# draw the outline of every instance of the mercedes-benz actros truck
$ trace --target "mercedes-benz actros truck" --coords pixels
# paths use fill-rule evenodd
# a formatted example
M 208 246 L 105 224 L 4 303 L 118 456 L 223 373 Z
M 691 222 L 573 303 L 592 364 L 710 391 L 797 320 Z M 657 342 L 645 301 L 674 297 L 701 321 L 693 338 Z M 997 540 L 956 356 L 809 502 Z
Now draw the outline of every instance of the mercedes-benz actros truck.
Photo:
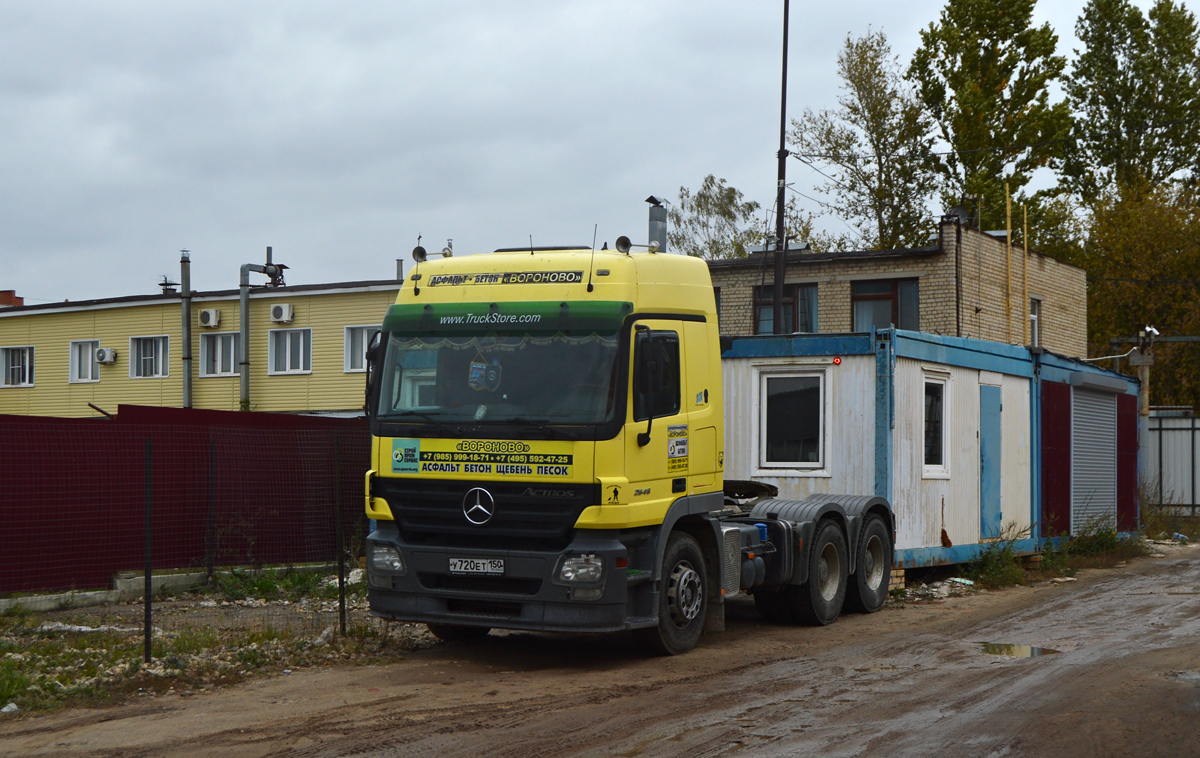
M 677 655 L 694 647 L 703 632 L 723 630 L 725 600 L 747 592 L 765 617 L 779 622 L 829 624 L 847 607 L 871 613 L 884 605 L 891 573 L 895 525 L 889 502 L 873 496 L 819 495 L 796 501 L 779 499 L 770 484 L 723 480 L 726 428 L 716 301 L 707 266 L 698 258 L 633 249 L 623 237 L 615 249 L 525 248 L 419 262 L 401 289 L 369 351 L 367 409 L 373 438 L 371 470 L 366 475 L 366 512 L 376 525 L 366 542 L 370 610 L 378 618 L 425 623 L 443 639 L 467 639 L 495 628 L 560 632 L 634 631 L 657 651 Z M 799 431 L 779 444 L 806 445 Z

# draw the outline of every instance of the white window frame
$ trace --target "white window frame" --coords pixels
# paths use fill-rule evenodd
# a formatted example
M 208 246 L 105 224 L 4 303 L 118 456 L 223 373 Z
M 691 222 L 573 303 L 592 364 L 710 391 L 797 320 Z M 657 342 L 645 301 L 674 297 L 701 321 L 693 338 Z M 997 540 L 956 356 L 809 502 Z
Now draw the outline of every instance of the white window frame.
M 756 476 L 781 477 L 832 477 L 830 456 L 831 402 L 831 390 L 827 369 L 804 366 L 772 366 L 758 369 L 758 426 L 755 443 Z M 793 378 L 798 377 L 815 377 L 819 379 L 821 403 L 818 460 L 813 462 L 771 462 L 766 460 L 767 404 L 767 385 L 769 380 L 775 378 Z
M 922 479 L 951 479 L 951 456 L 949 432 L 951 416 L 952 378 L 950 372 L 927 368 L 922 371 L 922 380 L 920 386 L 920 394 L 918 406 L 921 410 L 921 433 L 919 437 L 919 444 L 922 461 Z M 940 384 L 942 388 L 942 417 L 941 421 L 942 463 L 938 465 L 925 464 L 925 434 L 926 430 L 925 407 L 925 389 L 927 384 Z
M 406 370 L 403 376 L 401 390 L 401 399 L 407 408 L 417 408 L 422 407 L 417 402 L 421 388 L 436 385 L 436 368 L 418 369 Z
M 235 377 L 240 376 L 239 355 L 239 348 L 238 343 L 241 333 L 234 331 L 227 332 L 207 332 L 200 335 L 200 353 L 199 376 L 204 378 L 229 377 Z M 219 343 L 222 337 L 228 337 L 232 339 L 233 343 L 232 367 L 230 371 L 218 371 L 211 374 L 207 370 L 209 353 L 212 343 Z
M 381 330 L 381 325 L 376 324 L 372 325 L 349 325 L 344 328 L 344 373 L 366 373 L 366 355 L 368 350 L 371 335 L 377 330 Z M 362 355 L 356 356 L 361 359 L 362 367 L 357 369 L 352 366 L 353 353 L 352 346 L 352 333 L 356 330 L 364 330 Z
M 129 378 L 134 379 L 160 379 L 169 377 L 169 335 L 143 335 L 129 337 Z M 155 350 L 161 355 L 156 355 L 155 362 L 156 373 L 148 375 L 140 375 L 136 372 L 140 369 L 143 360 L 134 346 L 139 340 L 158 340 Z
M 100 381 L 99 370 L 99 363 L 96 357 L 96 352 L 100 345 L 100 341 L 95 339 L 88 340 L 76 340 L 70 342 L 69 363 L 69 383 L 96 383 Z M 79 366 L 79 357 L 77 353 L 77 348 L 84 345 L 91 345 L 88 353 L 90 357 L 88 374 L 89 378 L 81 378 L 77 377 Z
M 308 327 L 280 329 L 268 330 L 268 341 L 267 357 L 268 375 L 296 375 L 311 374 L 313 348 L 312 343 L 312 328 Z M 287 369 L 280 371 L 275 370 L 274 356 L 276 340 L 280 339 L 279 335 L 287 335 L 295 332 L 307 333 L 307 340 L 302 340 L 301 369 Z M 306 341 L 308 348 L 306 362 L 303 347 Z M 285 365 L 291 362 L 285 352 Z M 285 336 L 284 346 L 291 345 Z
M 36 372 L 35 347 L 31 345 L 14 345 L 10 346 L 0 346 L 0 384 L 0 388 L 12 388 L 31 387 L 35 386 Z M 12 350 L 26 351 L 25 364 L 26 368 L 25 375 L 26 381 L 18 383 L 9 383 L 9 353 Z M 33 381 L 28 381 L 32 375 Z

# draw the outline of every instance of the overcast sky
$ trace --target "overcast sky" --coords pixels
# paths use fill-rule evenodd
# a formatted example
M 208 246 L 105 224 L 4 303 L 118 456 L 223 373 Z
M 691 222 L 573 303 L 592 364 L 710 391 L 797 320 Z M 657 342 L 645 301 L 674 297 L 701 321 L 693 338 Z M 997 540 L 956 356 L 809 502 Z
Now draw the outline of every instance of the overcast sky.
M 649 193 L 675 199 L 680 185 L 694 188 L 711 172 L 769 207 L 773 201 L 778 143 L 782 0 L 595 2 L 248 2 L 0 0 L 0 289 L 14 289 L 30 303 L 152 293 L 162 273 L 178 279 L 179 248 L 192 250 L 194 289 L 236 288 L 240 264 L 262 261 L 266 245 L 289 267 L 289 284 L 389 278 L 417 241 L 438 250 L 452 237 L 456 256 L 516 245 L 577 244 L 612 242 L 621 233 L 644 242 Z M 837 94 L 836 55 L 847 34 L 883 28 L 903 62 L 916 50 L 919 30 L 938 17 L 942 2 L 840 2 L 792 4 L 788 112 L 834 107 Z M 1060 33 L 1060 51 L 1069 55 L 1082 2 L 1041 1 L 1036 16 Z M 809 195 L 821 179 L 791 160 L 788 179 Z

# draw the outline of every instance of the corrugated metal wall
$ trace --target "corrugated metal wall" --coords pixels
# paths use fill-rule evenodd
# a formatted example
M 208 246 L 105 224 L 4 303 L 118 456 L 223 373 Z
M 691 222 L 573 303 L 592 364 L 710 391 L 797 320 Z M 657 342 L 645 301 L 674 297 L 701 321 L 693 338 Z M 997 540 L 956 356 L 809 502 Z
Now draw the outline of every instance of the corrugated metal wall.
M 1194 512 L 1200 505 L 1200 423 L 1200 419 L 1193 417 L 1156 417 L 1148 418 L 1147 433 L 1141 447 L 1144 480 L 1150 485 L 1148 494 L 1152 495 L 1157 504 L 1173 504 L 1190 506 Z
M 813 493 L 874 494 L 875 356 L 844 356 L 841 366 L 819 365 L 803 359 L 723 358 L 726 412 L 724 477 L 728 479 L 761 479 L 779 487 L 781 497 L 801 498 Z M 760 376 L 763 371 L 777 371 L 784 367 L 827 372 L 828 431 L 826 435 L 826 468 L 823 472 L 783 475 L 778 471 L 759 469 L 759 450 Z
M 1117 424 L 1116 395 L 1075 387 L 1072 394 L 1072 457 L 1071 534 L 1078 534 L 1080 530 L 1107 522 L 1115 528 L 1117 480 Z

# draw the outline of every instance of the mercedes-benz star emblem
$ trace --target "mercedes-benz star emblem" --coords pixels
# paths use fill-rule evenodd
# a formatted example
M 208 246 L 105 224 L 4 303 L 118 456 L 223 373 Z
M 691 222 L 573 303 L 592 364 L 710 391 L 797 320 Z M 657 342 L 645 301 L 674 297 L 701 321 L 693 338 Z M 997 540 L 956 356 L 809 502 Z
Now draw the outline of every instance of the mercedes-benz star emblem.
M 471 523 L 477 525 L 483 525 L 491 519 L 495 510 L 494 498 L 486 489 L 476 487 L 468 491 L 464 497 L 462 507 L 465 518 Z

